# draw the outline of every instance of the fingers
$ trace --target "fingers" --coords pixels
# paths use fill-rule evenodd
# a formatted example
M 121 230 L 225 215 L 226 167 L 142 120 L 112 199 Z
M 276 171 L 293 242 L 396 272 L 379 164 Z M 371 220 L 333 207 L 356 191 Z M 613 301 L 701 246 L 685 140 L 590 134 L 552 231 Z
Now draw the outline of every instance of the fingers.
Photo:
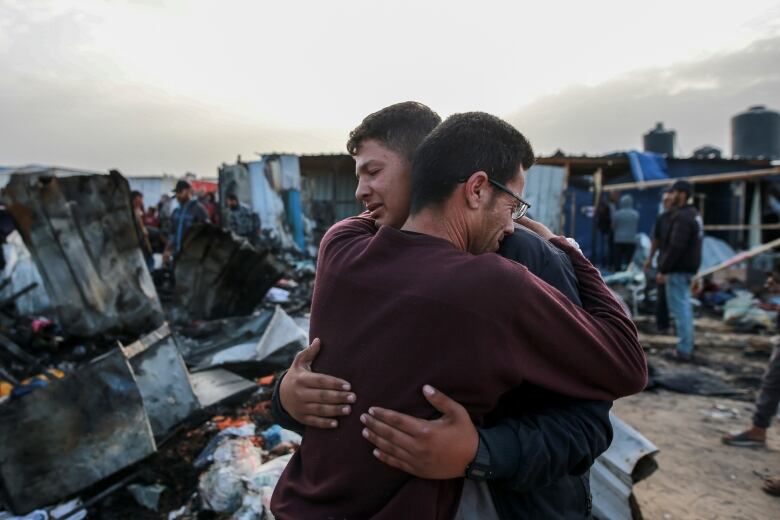
M 410 462 L 415 460 L 415 456 L 411 454 L 410 449 L 414 447 L 415 443 L 411 437 L 404 433 L 390 426 L 379 421 L 367 414 L 362 414 L 361 421 L 366 426 L 362 431 L 362 435 L 382 452 L 403 461 Z
M 309 391 L 336 391 L 341 394 L 345 394 L 351 389 L 351 385 L 345 380 L 331 376 L 307 371 L 302 373 L 296 374 L 298 380 L 296 386 Z
M 349 415 L 353 409 L 348 405 L 329 405 L 317 403 L 307 403 L 301 407 L 302 414 L 327 418 Z
M 458 415 L 467 413 L 464 407 L 444 394 L 436 390 L 431 385 L 424 385 L 423 390 L 423 394 L 430 404 L 440 412 L 445 415 Z
M 385 453 L 378 449 L 373 450 L 373 455 L 378 459 L 384 463 L 388 465 L 416 476 L 422 476 L 417 474 L 418 472 L 408 463 L 400 459 L 386 453 Z
M 383 414 L 384 419 L 380 419 L 377 414 L 378 408 L 371 408 L 369 414 L 362 414 L 360 419 L 372 437 L 376 439 L 380 438 L 408 452 L 413 451 L 415 446 L 418 442 L 418 438 L 427 434 L 429 429 L 413 422 L 422 423 L 426 422 L 411 417 L 412 421 L 407 420 L 407 416 L 393 412 Z M 401 428 L 399 426 L 405 427 L 408 431 Z
M 319 338 L 315 338 L 312 343 L 297 354 L 294 359 L 292 365 L 295 367 L 304 367 L 309 368 L 311 363 L 315 360 L 319 352 L 321 346 L 321 342 Z
M 338 421 L 334 419 L 312 415 L 304 415 L 299 422 L 307 426 L 312 427 L 324 429 L 332 429 L 338 427 Z

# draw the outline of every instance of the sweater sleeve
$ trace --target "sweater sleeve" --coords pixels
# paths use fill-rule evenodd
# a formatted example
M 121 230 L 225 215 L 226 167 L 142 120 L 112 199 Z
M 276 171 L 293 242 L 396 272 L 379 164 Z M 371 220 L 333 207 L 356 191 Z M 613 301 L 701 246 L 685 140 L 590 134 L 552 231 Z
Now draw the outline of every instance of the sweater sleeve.
M 545 487 L 567 475 L 579 475 L 587 471 L 593 463 L 610 445 L 613 433 L 609 418 L 610 402 L 570 400 L 561 401 L 525 414 L 504 419 L 491 428 L 478 428 L 480 439 L 489 452 L 492 481 L 513 491 L 521 492 L 536 488 Z
M 286 370 L 277 380 L 275 386 L 270 408 L 271 414 L 275 421 L 284 428 L 303 435 L 306 428 L 304 424 L 298 422 L 290 415 L 287 412 L 282 405 L 279 391 L 282 380 L 286 374 Z
M 558 291 L 527 272 L 514 286 L 507 284 L 510 300 L 515 304 L 508 306 L 516 337 L 522 337 L 523 348 L 504 349 L 504 354 L 513 357 L 507 360 L 507 370 L 520 372 L 524 380 L 557 393 L 581 399 L 609 401 L 641 391 L 647 384 L 647 371 L 646 358 L 633 323 L 590 262 L 562 237 L 554 237 L 550 242 L 569 255 L 579 283 L 582 308 L 576 306 Z

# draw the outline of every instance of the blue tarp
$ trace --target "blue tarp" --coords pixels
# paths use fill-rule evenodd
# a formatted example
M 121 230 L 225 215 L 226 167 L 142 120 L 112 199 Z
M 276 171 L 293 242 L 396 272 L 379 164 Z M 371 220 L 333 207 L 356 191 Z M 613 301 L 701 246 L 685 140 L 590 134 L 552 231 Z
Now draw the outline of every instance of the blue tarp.
M 632 175 L 635 182 L 665 179 L 669 178 L 666 160 L 664 156 L 656 153 L 646 152 L 628 151 L 627 155 L 631 169 Z

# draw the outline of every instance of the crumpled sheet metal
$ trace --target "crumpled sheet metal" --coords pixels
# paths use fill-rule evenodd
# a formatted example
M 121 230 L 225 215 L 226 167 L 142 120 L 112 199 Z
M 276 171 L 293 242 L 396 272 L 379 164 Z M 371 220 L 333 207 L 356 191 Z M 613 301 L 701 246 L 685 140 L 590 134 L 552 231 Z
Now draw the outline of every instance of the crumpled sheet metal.
M 61 178 L 31 174 L 14 174 L 4 192 L 8 207 L 42 277 L 61 325 L 69 333 L 86 337 L 109 333 L 123 333 L 137 336 L 157 327 L 163 322 L 162 308 L 138 242 L 135 221 L 132 216 L 128 183 L 120 173 L 106 175 L 90 175 Z
M 245 240 L 224 229 L 209 225 L 201 224 L 193 227 L 189 232 L 176 259 L 174 275 L 176 281 L 175 298 L 177 305 L 185 311 L 189 319 L 214 319 L 251 314 L 270 288 L 283 276 L 285 265 L 270 252 L 256 249 Z
M 156 451 L 154 437 L 132 369 L 120 349 L 115 349 L 84 367 L 79 371 L 0 407 L 0 477 L 9 505 L 15 514 L 25 514 L 35 509 L 55 503 L 139 461 Z
M 129 359 L 156 439 L 161 439 L 181 422 L 200 409 L 200 403 L 196 396 L 186 367 L 174 338 L 171 334 L 167 324 L 122 349 Z
M 612 414 L 610 414 L 614 434 L 612 443 L 607 451 L 597 459 L 590 472 L 590 481 L 593 498 L 593 514 L 595 518 L 603 520 L 638 520 L 642 518 L 638 505 L 634 497 L 632 488 L 634 484 L 650 476 L 658 467 L 654 457 L 659 451 L 657 447 L 637 431 Z

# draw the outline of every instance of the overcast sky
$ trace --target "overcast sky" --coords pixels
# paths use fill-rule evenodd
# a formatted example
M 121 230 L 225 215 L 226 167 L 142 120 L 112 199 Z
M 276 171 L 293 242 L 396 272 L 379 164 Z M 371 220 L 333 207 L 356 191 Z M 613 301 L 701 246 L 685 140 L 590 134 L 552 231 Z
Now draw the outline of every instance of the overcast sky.
M 130 175 L 192 172 L 213 177 L 219 164 L 259 152 L 286 151 L 305 153 L 341 152 L 348 132 L 365 115 L 391 103 L 411 99 L 427 103 L 443 116 L 466 110 L 484 110 L 507 118 L 529 137 L 539 152 L 599 153 L 641 147 L 641 134 L 660 120 L 678 131 L 680 152 L 687 154 L 702 144 L 714 144 L 729 153 L 729 116 L 759 102 L 780 110 L 780 1 L 744 0 L 737 2 L 608 0 L 587 2 L 549 0 L 532 2 L 387 1 L 278 2 L 120 1 L 0 1 L 0 166 L 40 163 L 101 170 L 115 167 Z

